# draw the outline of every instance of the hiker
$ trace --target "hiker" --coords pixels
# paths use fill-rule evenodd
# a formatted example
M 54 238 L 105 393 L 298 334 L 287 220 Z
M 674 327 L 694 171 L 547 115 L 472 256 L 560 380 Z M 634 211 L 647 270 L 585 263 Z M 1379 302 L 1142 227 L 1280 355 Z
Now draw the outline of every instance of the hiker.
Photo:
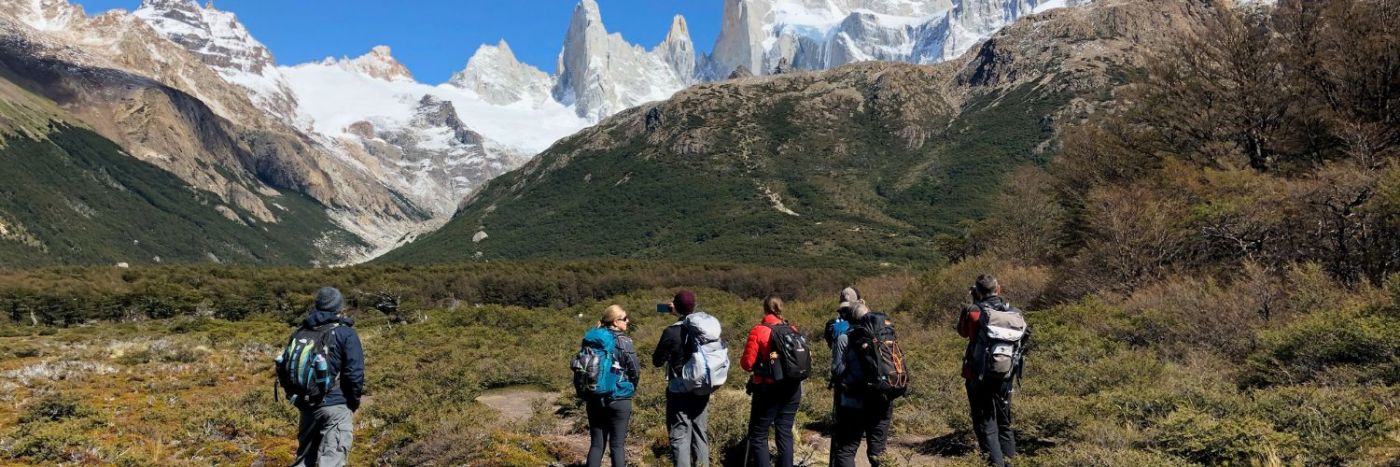
M 909 377 L 904 365 L 902 352 L 898 347 L 891 318 L 883 314 L 872 312 L 864 302 L 857 300 L 851 307 L 850 329 L 845 333 L 836 336 L 833 348 L 833 378 L 840 394 L 833 426 L 832 443 L 832 465 L 839 467 L 854 467 L 856 454 L 863 438 L 867 445 L 867 456 L 872 467 L 880 467 L 880 458 L 885 451 L 891 423 L 895 398 L 902 396 L 907 389 Z
M 783 301 L 778 296 L 769 296 L 763 303 L 763 316 L 760 324 L 754 326 L 749 333 L 741 361 L 742 369 L 753 373 L 746 389 L 753 396 L 747 435 L 748 447 L 758 467 L 770 467 L 771 463 L 768 445 L 769 429 L 774 429 L 778 453 L 777 466 L 782 467 L 793 467 L 794 439 L 793 427 L 802 396 L 802 381 L 810 372 L 810 355 L 805 336 L 783 318 Z
M 640 365 L 633 342 L 626 334 L 631 319 L 622 307 L 614 304 L 604 311 L 598 326 L 585 334 L 580 352 L 571 365 L 575 375 L 575 389 L 585 402 L 591 442 L 587 458 L 587 467 L 600 467 L 605 448 L 611 448 L 611 462 L 613 467 L 626 467 L 625 441 L 632 412 L 632 401 L 640 374 Z
M 286 349 L 277 359 L 279 385 L 287 391 L 287 396 L 300 411 L 297 455 L 293 467 L 338 467 L 346 465 L 353 440 L 352 414 L 359 409 L 364 390 L 364 360 L 360 340 L 353 327 L 354 319 L 338 315 L 343 306 L 343 294 L 333 287 L 324 287 L 318 291 L 312 311 L 289 340 Z
M 838 294 L 838 301 L 837 316 L 828 321 L 825 326 L 823 337 L 829 348 L 832 352 L 833 358 L 831 369 L 834 370 L 839 366 L 837 360 L 838 354 L 835 350 L 838 336 L 843 335 L 850 329 L 850 324 L 853 319 L 852 315 L 854 308 L 858 305 L 864 305 L 864 301 L 860 299 L 859 291 L 853 287 L 846 287 Z M 833 370 L 828 376 L 828 388 L 833 390 L 833 409 L 839 405 L 840 394 L 836 382 L 836 374 Z
M 823 337 L 832 355 L 827 387 L 832 390 L 832 415 L 834 420 L 841 401 L 841 393 L 836 370 L 842 366 L 844 355 L 836 350 L 837 338 L 849 331 L 853 316 L 854 309 L 858 306 L 864 306 L 857 289 L 852 286 L 842 289 L 838 295 L 837 316 L 828 321 L 825 326 Z M 835 449 L 829 451 L 828 465 L 835 465 Z
M 708 407 L 711 393 L 726 381 L 729 364 L 727 351 L 721 338 L 721 330 L 718 320 L 696 308 L 696 297 L 692 291 L 682 290 L 676 294 L 671 302 L 657 307 L 678 316 L 678 320 L 663 331 L 653 356 L 653 366 L 665 368 L 668 380 L 666 399 L 666 417 L 673 465 L 677 467 L 703 467 L 709 465 L 710 451 L 708 432 Z
M 958 333 L 969 341 L 964 355 L 962 372 L 969 401 L 972 424 L 979 448 L 989 465 L 1002 467 L 1016 454 L 1015 437 L 1011 425 L 1011 397 L 1013 390 L 1013 380 L 1020 375 L 1025 344 L 1029 341 L 1030 331 L 1021 311 L 1002 299 L 1000 282 L 992 275 L 980 274 L 970 289 L 973 304 L 963 306 L 957 326 Z

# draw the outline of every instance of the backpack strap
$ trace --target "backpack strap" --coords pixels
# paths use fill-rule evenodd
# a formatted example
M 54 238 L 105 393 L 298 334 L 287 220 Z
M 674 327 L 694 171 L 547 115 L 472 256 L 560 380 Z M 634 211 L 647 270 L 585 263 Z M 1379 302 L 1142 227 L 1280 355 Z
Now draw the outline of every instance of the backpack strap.
M 325 345 L 328 363 L 333 351 L 339 351 L 339 346 L 335 339 L 334 331 L 341 326 L 341 322 L 337 320 L 314 328 L 320 335 L 320 341 Z M 332 377 L 331 385 L 327 389 L 327 394 L 340 386 L 340 375 L 343 370 L 345 362 L 341 359 L 340 364 L 343 368 L 337 368 Z

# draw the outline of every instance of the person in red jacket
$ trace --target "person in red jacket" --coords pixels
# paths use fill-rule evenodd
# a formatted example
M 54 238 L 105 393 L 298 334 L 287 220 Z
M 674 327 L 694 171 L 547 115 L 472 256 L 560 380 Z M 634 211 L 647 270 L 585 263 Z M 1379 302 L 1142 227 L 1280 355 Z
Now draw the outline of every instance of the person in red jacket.
M 748 431 L 749 449 L 758 467 L 770 467 L 771 463 L 768 446 L 769 428 L 774 429 L 778 453 L 777 466 L 782 467 L 793 467 L 794 438 L 793 427 L 802 395 L 801 380 L 776 381 L 772 376 L 777 352 L 772 346 L 774 327 L 786 326 L 797 332 L 796 327 L 789 324 L 783 319 L 783 302 L 778 296 L 770 296 L 764 301 L 762 322 L 751 329 L 741 360 L 743 370 L 753 373 L 748 389 L 753 396 Z

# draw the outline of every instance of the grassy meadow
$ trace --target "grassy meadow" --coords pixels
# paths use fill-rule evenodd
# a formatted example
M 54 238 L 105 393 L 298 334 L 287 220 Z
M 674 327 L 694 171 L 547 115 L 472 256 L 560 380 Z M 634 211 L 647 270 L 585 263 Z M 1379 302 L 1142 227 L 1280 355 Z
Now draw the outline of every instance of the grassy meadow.
M 951 328 L 966 283 L 982 269 L 1003 275 L 1009 298 L 1027 310 L 1036 335 L 1024 382 L 1014 401 L 1025 465 L 1391 465 L 1400 461 L 1396 349 L 1400 349 L 1400 286 L 1342 289 L 1316 267 L 1292 270 L 1269 323 L 1228 316 L 1230 287 L 1214 284 L 1164 284 L 1129 296 L 1097 295 L 1057 304 L 1047 297 L 1044 269 L 1003 264 L 977 257 L 923 274 L 884 275 L 855 280 L 876 309 L 892 312 L 911 360 L 914 388 L 896 407 L 891 465 L 978 465 L 958 369 L 964 343 Z M 205 298 L 194 312 L 156 320 L 142 315 L 61 325 L 35 325 L 11 302 L 11 320 L 0 328 L 0 444 L 6 464 L 212 465 L 287 465 L 294 454 L 295 409 L 273 398 L 271 360 L 298 314 L 261 310 L 233 320 L 213 316 L 220 303 Z M 646 360 L 668 318 L 653 311 L 677 286 L 641 283 L 604 297 L 529 307 L 467 299 L 442 306 L 402 302 L 400 313 L 386 314 L 363 304 L 350 310 L 366 349 L 369 396 L 356 418 L 354 465 L 569 465 L 581 463 L 587 440 L 583 411 L 570 394 L 567 362 L 580 337 L 606 305 L 618 302 L 631 312 L 638 350 Z M 720 318 L 735 362 L 747 331 L 760 315 L 761 285 L 742 268 L 729 268 L 696 284 L 701 307 Z M 643 465 L 666 465 L 663 374 L 649 367 L 643 374 L 629 441 L 633 461 Z M 711 411 L 716 462 L 738 466 L 748 404 L 736 372 L 731 387 L 716 394 Z M 809 381 L 799 417 L 799 459 L 806 465 L 825 465 L 831 394 L 821 379 Z M 789 318 L 815 339 L 836 305 L 834 286 L 790 289 Z M 474 400 L 504 388 L 530 394 L 564 393 L 555 404 L 536 402 L 523 414 L 506 414 Z M 624 264 L 616 270 L 670 268 L 678 278 L 687 267 Z M 816 374 L 824 374 L 829 355 L 818 345 Z M 601 264 L 560 266 L 564 269 L 610 269 Z M 326 274 L 381 274 L 351 269 Z

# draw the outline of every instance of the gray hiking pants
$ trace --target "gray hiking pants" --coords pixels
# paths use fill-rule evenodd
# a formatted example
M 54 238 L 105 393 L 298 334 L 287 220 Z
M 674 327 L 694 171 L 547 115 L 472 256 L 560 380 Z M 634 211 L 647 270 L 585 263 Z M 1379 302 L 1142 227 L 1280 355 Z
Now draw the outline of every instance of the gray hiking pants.
M 708 432 L 708 411 L 709 395 L 680 394 L 667 392 L 666 414 L 673 466 L 678 467 L 708 467 L 710 458 L 710 452 Z
M 345 405 L 329 406 L 302 410 L 299 424 L 297 457 L 292 467 L 341 467 L 346 465 L 353 438 L 352 427 L 352 411 Z

